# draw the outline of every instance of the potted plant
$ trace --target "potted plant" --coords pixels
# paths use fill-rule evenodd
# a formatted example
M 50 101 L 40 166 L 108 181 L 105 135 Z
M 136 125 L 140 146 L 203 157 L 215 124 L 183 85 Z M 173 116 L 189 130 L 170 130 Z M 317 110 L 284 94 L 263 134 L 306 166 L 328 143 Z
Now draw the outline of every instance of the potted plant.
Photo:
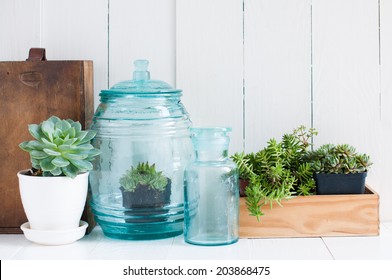
M 81 229 L 81 223 L 80 219 L 85 205 L 88 187 L 88 175 L 93 166 L 91 162 L 100 152 L 89 143 L 96 135 L 96 131 L 86 131 L 82 130 L 81 124 L 68 119 L 62 120 L 55 116 L 53 116 L 39 124 L 30 124 L 27 129 L 36 140 L 26 141 L 20 144 L 20 148 L 29 153 L 31 162 L 32 168 L 18 172 L 19 186 L 23 206 L 29 222 L 21 226 L 25 234 L 35 232 L 50 234 L 70 233 Z M 84 234 L 87 224 L 82 222 L 84 229 Z M 31 240 L 39 243 L 41 240 Z
M 168 212 L 161 208 L 170 203 L 171 189 L 171 180 L 162 173 L 164 172 L 156 170 L 155 164 L 150 165 L 148 162 L 141 162 L 135 167 L 133 166 L 123 174 L 119 181 L 121 186 L 120 188 L 123 198 L 123 207 L 127 209 L 142 209 L 147 210 L 139 213 L 142 217 L 160 214 Z M 137 219 L 138 222 L 152 221 L 157 219 Z M 127 211 L 135 216 L 137 212 L 133 211 Z M 129 218 L 128 222 L 135 221 Z
M 308 153 L 307 158 L 311 165 L 314 172 L 314 176 L 316 183 L 316 188 L 317 194 L 363 194 L 365 191 L 365 181 L 370 164 L 371 166 L 370 157 L 366 154 L 359 154 L 354 147 L 347 144 L 336 145 L 332 144 L 326 144 L 321 146 L 317 149 Z
M 258 220 L 263 214 L 261 207 L 266 204 L 272 205 L 273 201 L 279 203 L 284 199 L 288 199 L 295 195 L 310 195 L 314 193 L 315 189 L 315 183 L 312 176 L 313 174 L 310 164 L 305 161 L 305 156 L 311 144 L 309 139 L 318 133 L 313 129 L 308 129 L 301 125 L 290 134 L 286 134 L 282 137 L 282 141 L 278 142 L 274 139 L 269 140 L 266 147 L 255 153 L 243 154 L 245 153 L 235 153 L 232 158 L 239 168 L 240 174 L 240 179 L 247 181 L 247 185 L 244 191 L 246 198 L 246 204 L 251 216 L 256 216 Z

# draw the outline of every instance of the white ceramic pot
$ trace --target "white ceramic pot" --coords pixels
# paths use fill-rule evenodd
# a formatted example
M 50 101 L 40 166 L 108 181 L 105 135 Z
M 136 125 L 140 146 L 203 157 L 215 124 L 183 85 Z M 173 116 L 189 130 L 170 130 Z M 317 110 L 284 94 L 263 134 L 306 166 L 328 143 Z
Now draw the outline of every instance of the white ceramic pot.
M 81 215 L 82 215 L 86 200 L 88 187 L 88 172 L 79 175 L 73 179 L 61 176 L 57 177 L 45 177 L 24 175 L 28 170 L 18 171 L 19 186 L 23 207 L 30 224 L 30 228 L 34 230 L 66 230 L 78 228 L 80 224 Z

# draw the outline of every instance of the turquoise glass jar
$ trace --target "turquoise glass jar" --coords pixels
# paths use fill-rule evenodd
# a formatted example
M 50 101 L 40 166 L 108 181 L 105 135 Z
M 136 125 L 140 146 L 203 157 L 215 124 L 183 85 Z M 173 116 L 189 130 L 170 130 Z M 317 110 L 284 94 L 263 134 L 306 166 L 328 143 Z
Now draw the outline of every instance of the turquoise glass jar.
M 185 222 L 184 237 L 186 242 L 198 245 L 223 245 L 235 243 L 238 239 L 239 221 L 239 189 L 238 170 L 236 164 L 228 158 L 228 154 L 229 138 L 227 134 L 230 130 L 229 128 L 216 127 L 214 128 L 190 128 L 192 140 L 196 155 L 196 159 L 188 164 L 185 171 L 185 186 L 184 190 L 185 204 Z
M 188 114 L 180 100 L 183 91 L 173 88 L 165 82 L 150 79 L 150 74 L 147 70 L 148 60 L 139 60 L 134 62 L 136 68 L 133 74 L 133 80 L 118 83 L 108 90 L 100 91 L 100 104 L 95 113 L 91 129 L 96 130 L 97 134 L 92 144 L 102 152 L 94 163 L 94 168 L 90 175 L 91 205 L 96 220 L 102 228 L 104 234 L 112 238 L 125 239 L 154 239 L 170 237 L 181 234 L 183 230 L 183 202 L 183 177 L 185 165 L 192 159 L 193 152 L 189 130 L 191 124 Z

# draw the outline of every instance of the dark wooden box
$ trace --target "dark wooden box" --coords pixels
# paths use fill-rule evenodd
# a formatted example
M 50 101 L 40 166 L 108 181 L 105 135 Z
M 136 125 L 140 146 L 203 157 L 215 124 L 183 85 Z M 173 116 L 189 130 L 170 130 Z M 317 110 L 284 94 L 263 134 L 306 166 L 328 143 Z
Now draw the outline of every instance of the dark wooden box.
M 21 233 L 19 226 L 27 221 L 20 198 L 18 183 L 16 172 L 31 167 L 29 155 L 18 147 L 21 142 L 32 138 L 27 129 L 30 123 L 39 123 L 53 115 L 64 119 L 69 118 L 80 122 L 85 129 L 89 127 L 94 113 L 93 96 L 93 61 L 46 61 L 44 49 L 31 49 L 28 61 L 12 62 L 0 62 L 0 176 L 0 233 Z M 93 228 L 95 224 L 90 210 L 87 204 L 82 219 L 89 223 L 89 231 Z

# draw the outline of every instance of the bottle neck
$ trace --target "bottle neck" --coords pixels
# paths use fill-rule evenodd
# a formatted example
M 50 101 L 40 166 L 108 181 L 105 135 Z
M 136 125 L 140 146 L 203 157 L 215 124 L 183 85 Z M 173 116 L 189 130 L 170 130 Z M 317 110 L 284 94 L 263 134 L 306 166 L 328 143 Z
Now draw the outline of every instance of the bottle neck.
M 205 150 L 203 149 L 199 149 L 195 151 L 197 161 L 226 161 L 228 158 L 228 151 L 227 149 L 221 150 L 213 150 L 209 149 Z
M 228 128 L 221 127 L 199 128 L 195 127 L 190 129 L 191 130 L 192 140 L 196 156 L 196 161 L 224 161 L 228 159 L 229 138 L 226 133 L 231 130 Z

